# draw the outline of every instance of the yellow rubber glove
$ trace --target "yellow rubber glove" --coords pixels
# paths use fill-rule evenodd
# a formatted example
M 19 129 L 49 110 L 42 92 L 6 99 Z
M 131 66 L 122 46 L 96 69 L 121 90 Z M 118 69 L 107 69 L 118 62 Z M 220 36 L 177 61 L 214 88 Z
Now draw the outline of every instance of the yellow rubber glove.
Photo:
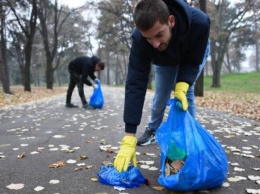
M 175 87 L 174 95 L 177 99 L 181 101 L 182 105 L 182 109 L 185 111 L 187 110 L 188 106 L 188 101 L 186 97 L 187 90 L 189 89 L 189 84 L 188 84 L 184 82 L 178 82 Z
M 114 167 L 120 172 L 122 172 L 122 170 L 127 171 L 129 164 L 129 163 L 132 158 L 132 162 L 135 167 L 137 166 L 136 157 L 136 147 L 137 141 L 136 137 L 132 136 L 125 136 L 122 140 L 121 148 L 120 149 L 115 159 L 114 163 Z

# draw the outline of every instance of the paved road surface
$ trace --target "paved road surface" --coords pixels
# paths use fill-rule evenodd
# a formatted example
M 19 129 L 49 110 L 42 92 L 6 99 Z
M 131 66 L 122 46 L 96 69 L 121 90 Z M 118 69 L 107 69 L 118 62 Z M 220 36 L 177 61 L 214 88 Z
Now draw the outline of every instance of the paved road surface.
M 141 193 L 150 194 L 165 194 L 170 192 L 166 190 L 157 191 L 152 187 L 159 186 L 157 179 L 160 174 L 159 170 L 152 171 L 147 169 L 139 168 L 144 177 L 151 180 L 151 186 L 143 186 L 133 189 L 128 189 L 120 192 L 111 187 L 92 180 L 92 178 L 97 178 L 97 173 L 103 162 L 112 162 L 116 153 L 110 153 L 100 150 L 100 146 L 108 144 L 114 147 L 119 147 L 119 143 L 124 135 L 124 124 L 122 119 L 124 88 L 103 87 L 105 102 L 104 108 L 100 110 L 85 110 L 81 108 L 69 109 L 64 107 L 65 95 L 60 96 L 0 110 L 0 194 L 32 194 L 36 193 L 49 194 L 111 194 L 122 193 L 137 194 Z M 228 187 L 223 187 L 208 191 L 197 191 L 192 193 L 233 194 L 242 194 L 247 193 L 246 189 L 258 189 L 260 194 L 260 185 L 254 180 L 249 180 L 249 175 L 260 176 L 260 122 L 244 119 L 219 112 L 199 108 L 197 115 L 199 121 L 220 141 L 227 151 L 229 163 L 229 178 L 238 178 L 243 179 L 236 182 L 227 179 Z M 155 161 L 151 166 L 159 168 L 160 151 L 157 144 L 144 147 L 137 147 L 139 161 Z M 139 127 L 137 137 L 142 133 L 149 118 L 150 105 L 153 93 L 148 92 L 144 109 L 143 120 Z M 66 161 L 66 166 L 50 169 L 49 165 L 59 161 Z M 12 184 L 24 184 L 24 188 L 17 190 L 11 190 L 6 187 Z M 73 102 L 80 105 L 79 97 L 76 90 L 73 95 Z M 16 157 L 25 152 L 25 157 L 20 159 Z M 90 95 L 89 88 L 85 88 L 88 99 Z M 82 156 L 86 156 L 86 160 L 78 160 Z M 94 166 L 90 169 L 85 169 L 86 165 Z M 81 170 L 74 170 L 83 166 Z

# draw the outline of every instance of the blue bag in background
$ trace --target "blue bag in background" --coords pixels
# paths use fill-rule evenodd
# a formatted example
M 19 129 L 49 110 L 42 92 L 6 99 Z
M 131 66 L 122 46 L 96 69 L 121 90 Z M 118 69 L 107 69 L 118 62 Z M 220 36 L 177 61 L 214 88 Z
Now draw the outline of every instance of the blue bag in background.
M 101 109 L 103 107 L 104 103 L 104 99 L 103 94 L 101 89 L 101 85 L 99 81 L 97 80 L 95 80 L 95 83 L 98 87 L 95 89 L 94 90 L 92 96 L 91 96 L 89 101 L 89 105 L 95 108 L 99 108 Z
M 161 185 L 173 191 L 190 191 L 215 188 L 221 186 L 226 179 L 228 171 L 228 165 L 225 151 L 218 141 L 191 116 L 188 111 L 184 111 L 178 107 L 178 100 L 170 100 L 171 108 L 166 122 L 163 122 L 156 132 L 156 139 L 160 147 L 161 151 L 160 165 L 161 171 L 158 181 Z M 184 165 L 177 173 L 169 176 L 165 176 L 165 161 L 168 156 L 169 158 L 169 148 L 173 145 L 180 150 L 184 150 L 183 153 L 187 154 Z
M 100 170 L 97 175 L 98 175 L 99 181 L 100 182 L 107 185 L 124 187 L 125 188 L 134 188 L 146 183 L 146 180 L 142 175 L 138 168 L 137 168 L 133 166 L 129 166 L 127 171 L 126 172 L 122 171 L 121 173 L 116 170 L 113 166 L 102 166 L 100 169 Z

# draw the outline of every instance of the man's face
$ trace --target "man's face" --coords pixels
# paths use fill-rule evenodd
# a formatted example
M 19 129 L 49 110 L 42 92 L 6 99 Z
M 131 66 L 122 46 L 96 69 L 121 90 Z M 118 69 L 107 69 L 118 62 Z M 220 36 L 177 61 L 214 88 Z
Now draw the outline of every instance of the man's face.
M 95 70 L 96 72 L 100 72 L 101 70 L 100 66 L 97 64 L 95 66 Z
M 163 51 L 167 49 L 168 46 L 172 36 L 172 34 L 171 30 L 174 26 L 174 20 L 171 19 L 174 19 L 169 17 L 169 21 L 168 24 L 161 24 L 158 20 L 149 30 L 143 31 L 141 31 L 142 36 L 144 36 L 147 40 L 154 48 L 160 50 L 158 51 Z

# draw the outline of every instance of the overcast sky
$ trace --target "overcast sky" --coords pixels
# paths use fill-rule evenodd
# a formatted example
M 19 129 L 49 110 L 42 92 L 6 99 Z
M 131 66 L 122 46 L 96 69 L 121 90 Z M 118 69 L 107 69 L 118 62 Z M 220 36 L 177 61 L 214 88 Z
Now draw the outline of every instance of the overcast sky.
M 88 0 L 58 0 L 58 3 L 61 4 L 67 5 L 72 8 L 79 7 L 85 4 Z

